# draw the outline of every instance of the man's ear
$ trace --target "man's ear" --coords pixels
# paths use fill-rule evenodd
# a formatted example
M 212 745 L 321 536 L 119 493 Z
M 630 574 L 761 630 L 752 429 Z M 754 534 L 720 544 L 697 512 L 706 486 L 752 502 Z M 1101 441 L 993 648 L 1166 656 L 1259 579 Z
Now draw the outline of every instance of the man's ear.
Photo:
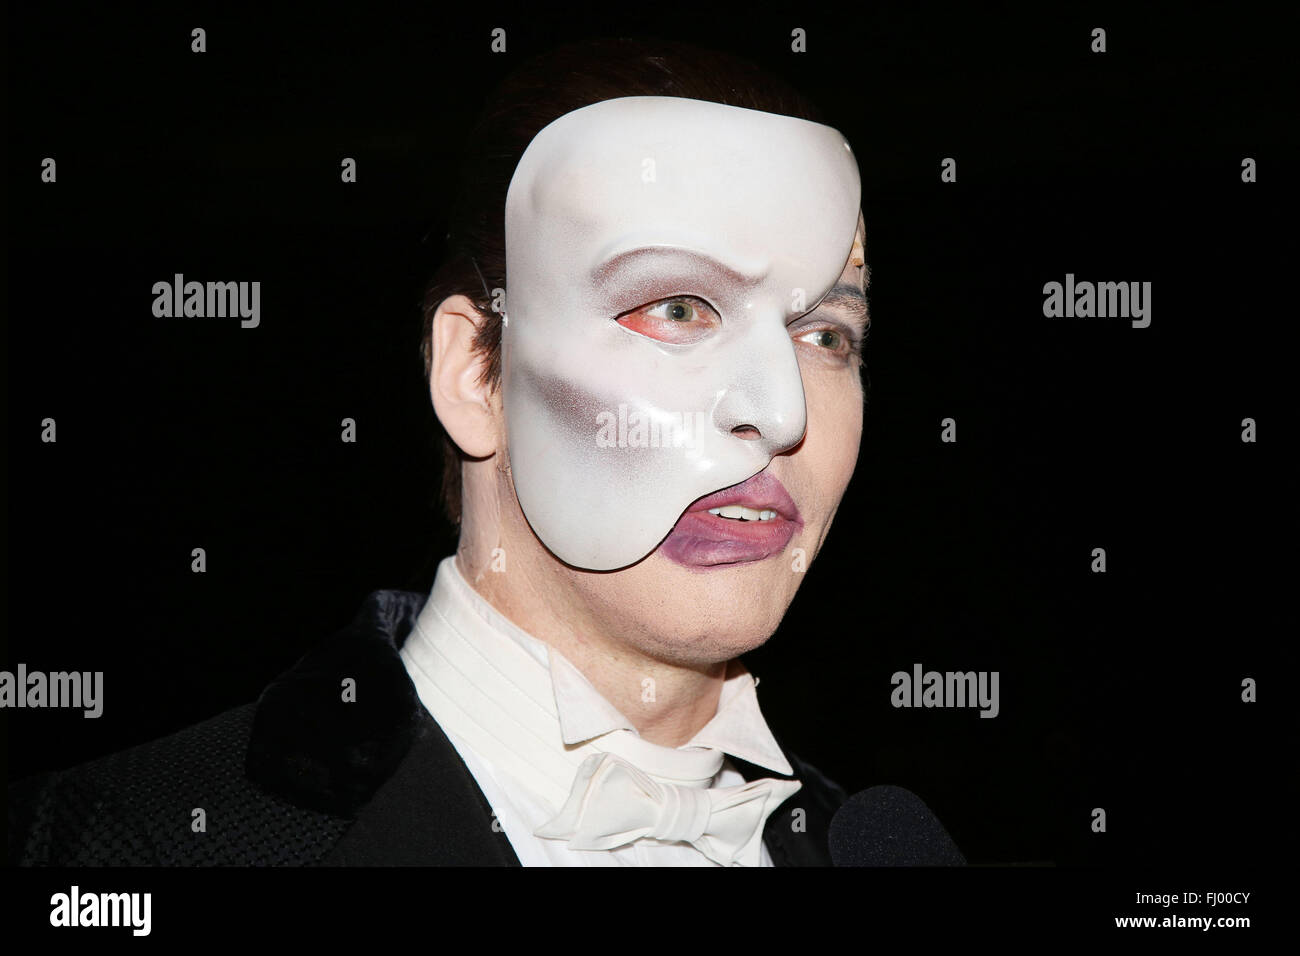
M 487 366 L 487 357 L 474 349 L 473 340 L 484 318 L 465 295 L 457 294 L 446 297 L 438 306 L 432 320 L 433 355 L 430 376 L 430 392 L 435 412 L 452 440 L 466 455 L 475 458 L 487 457 L 498 449 L 499 422 L 493 400 L 493 391 L 483 379 Z

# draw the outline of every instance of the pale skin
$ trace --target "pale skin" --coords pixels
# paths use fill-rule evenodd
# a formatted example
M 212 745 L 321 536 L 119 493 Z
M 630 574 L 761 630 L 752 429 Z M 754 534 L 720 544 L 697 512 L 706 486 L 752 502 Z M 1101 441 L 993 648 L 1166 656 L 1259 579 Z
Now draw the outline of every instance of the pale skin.
M 432 320 L 433 359 L 429 385 L 435 411 L 453 441 L 471 459 L 462 465 L 462 519 L 456 560 L 463 576 L 503 615 L 565 656 L 651 742 L 675 748 L 684 745 L 715 715 L 729 661 L 767 641 L 779 624 L 805 575 L 791 569 L 793 549 L 802 548 L 810 565 L 821 548 L 854 470 L 863 428 L 863 399 L 859 358 L 824 333 L 854 330 L 860 340 L 869 325 L 864 303 L 826 305 L 788 322 L 803 382 L 807 412 L 805 437 L 773 458 L 767 470 L 785 485 L 805 521 L 785 552 L 766 559 L 699 570 L 683 567 L 655 552 L 630 567 L 611 572 L 589 572 L 562 563 L 536 538 L 519 505 L 510 475 L 501 391 L 480 383 L 485 358 L 471 344 L 482 317 L 467 297 L 453 294 L 439 305 Z M 840 278 L 865 294 L 870 277 L 863 250 L 864 222 L 860 213 L 855 241 Z M 503 574 L 489 570 L 494 548 L 504 548 L 507 569 Z M 654 702 L 643 702 L 643 680 L 654 679 Z

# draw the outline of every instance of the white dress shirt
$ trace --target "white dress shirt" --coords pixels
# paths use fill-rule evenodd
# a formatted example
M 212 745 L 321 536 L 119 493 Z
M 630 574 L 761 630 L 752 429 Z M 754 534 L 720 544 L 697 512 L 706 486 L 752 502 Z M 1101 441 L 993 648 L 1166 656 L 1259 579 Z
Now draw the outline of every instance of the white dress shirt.
M 688 842 L 670 843 L 647 838 L 610 850 L 572 850 L 566 840 L 537 837 L 533 832 L 558 814 L 568 797 L 580 764 L 591 754 L 612 751 L 634 759 L 639 768 L 688 787 L 742 786 L 746 781 L 725 756 L 731 755 L 786 775 L 793 771 L 759 711 L 754 679 L 738 660 L 730 662 L 715 715 L 687 744 L 675 749 L 644 741 L 629 720 L 562 654 L 509 621 L 463 578 L 453 554 L 440 563 L 431 593 L 400 653 L 420 699 L 461 756 L 492 808 L 496 819 L 523 866 L 718 866 Z M 761 866 L 773 865 L 766 846 L 762 847 Z

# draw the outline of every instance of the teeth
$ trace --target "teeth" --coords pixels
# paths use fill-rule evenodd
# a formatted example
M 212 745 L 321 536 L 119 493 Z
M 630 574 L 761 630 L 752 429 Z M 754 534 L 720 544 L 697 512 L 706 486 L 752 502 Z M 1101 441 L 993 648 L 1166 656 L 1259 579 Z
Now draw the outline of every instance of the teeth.
M 777 518 L 777 512 L 769 509 L 758 510 L 739 505 L 729 505 L 722 507 L 709 509 L 709 513 L 726 518 L 750 521 L 769 521 Z

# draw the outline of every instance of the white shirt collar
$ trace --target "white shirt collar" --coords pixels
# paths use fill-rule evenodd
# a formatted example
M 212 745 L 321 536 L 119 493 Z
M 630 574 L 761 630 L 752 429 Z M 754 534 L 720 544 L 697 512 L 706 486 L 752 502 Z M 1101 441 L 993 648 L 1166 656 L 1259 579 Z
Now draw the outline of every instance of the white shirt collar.
M 618 730 L 628 730 L 640 737 L 631 721 L 606 699 L 576 667 L 556 649 L 527 633 L 497 610 L 464 579 L 453 555 L 442 560 L 429 598 L 421 612 L 413 635 L 437 633 L 436 629 L 450 624 L 467 639 L 474 640 L 474 631 L 485 625 L 497 635 L 505 635 L 549 672 L 549 684 L 564 746 L 578 745 Z M 713 749 L 785 775 L 794 772 L 762 715 L 756 695 L 756 681 L 738 659 L 730 662 L 715 716 L 678 750 Z

